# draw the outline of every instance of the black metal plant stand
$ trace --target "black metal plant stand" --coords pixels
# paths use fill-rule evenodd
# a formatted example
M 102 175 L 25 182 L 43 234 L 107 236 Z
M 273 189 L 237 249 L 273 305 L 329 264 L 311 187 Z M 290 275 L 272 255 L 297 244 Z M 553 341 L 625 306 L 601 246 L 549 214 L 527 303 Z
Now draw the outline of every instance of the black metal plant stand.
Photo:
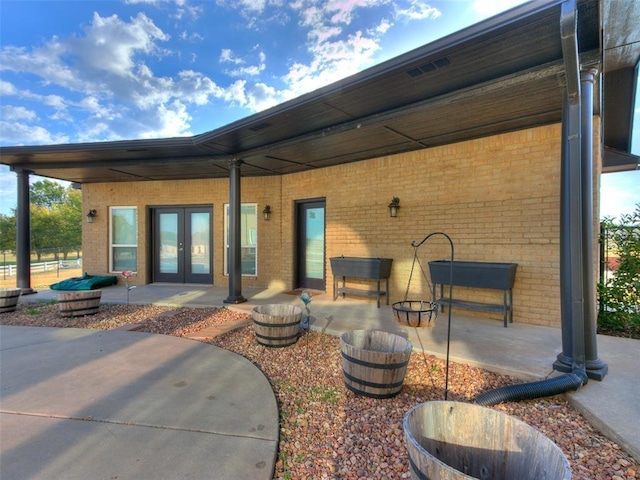
M 446 233 L 440 232 L 434 232 L 429 234 L 418 243 L 413 240 L 411 244 L 414 249 L 414 259 L 411 271 L 404 302 L 397 302 L 392 305 L 397 318 L 400 322 L 404 316 L 408 323 L 411 317 L 417 318 L 419 327 L 423 315 L 428 316 L 428 322 L 434 321 L 432 315 L 437 315 L 438 305 L 433 301 L 413 301 L 407 300 L 411 279 L 416 261 L 420 267 L 428 285 L 429 283 L 418 257 L 418 248 L 433 236 L 438 235 L 444 236 L 448 241 L 450 245 L 451 255 L 450 259 L 448 311 L 447 336 L 445 379 L 445 392 L 444 399 L 448 399 L 449 368 L 450 350 L 452 297 L 453 283 L 454 247 L 452 240 Z

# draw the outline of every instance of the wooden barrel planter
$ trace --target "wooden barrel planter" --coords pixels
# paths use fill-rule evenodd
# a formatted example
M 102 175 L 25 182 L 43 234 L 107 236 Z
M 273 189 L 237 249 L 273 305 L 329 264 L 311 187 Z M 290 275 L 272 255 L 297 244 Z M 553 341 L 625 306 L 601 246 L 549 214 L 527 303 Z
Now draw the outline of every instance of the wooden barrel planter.
M 509 479 L 528 480 L 540 479 L 551 480 L 571 480 L 571 472 L 568 460 L 557 445 L 539 431 L 514 417 L 479 405 L 449 401 L 432 401 L 413 406 L 404 416 L 403 427 L 408 450 L 412 479 L 449 480 L 475 479 L 488 480 L 505 480 Z
M 21 294 L 21 289 L 17 288 L 16 289 L 4 288 L 0 288 L 0 313 L 6 313 L 15 311 L 16 309 L 20 294 Z
M 94 290 L 92 291 L 78 291 L 62 293 L 59 293 L 57 297 L 59 306 L 59 311 L 62 317 L 73 317 L 97 314 L 100 307 L 101 296 L 102 290 Z
M 293 305 L 279 304 L 268 304 L 254 307 L 253 312 L 253 321 L 256 338 L 258 343 L 267 347 L 285 347 L 296 343 L 299 333 L 302 314 L 302 308 Z
M 388 332 L 373 330 L 356 330 L 343 333 L 340 339 L 344 380 L 346 388 L 357 394 L 374 398 L 390 398 L 397 395 L 402 389 L 404 378 L 412 349 L 412 344 L 403 337 Z

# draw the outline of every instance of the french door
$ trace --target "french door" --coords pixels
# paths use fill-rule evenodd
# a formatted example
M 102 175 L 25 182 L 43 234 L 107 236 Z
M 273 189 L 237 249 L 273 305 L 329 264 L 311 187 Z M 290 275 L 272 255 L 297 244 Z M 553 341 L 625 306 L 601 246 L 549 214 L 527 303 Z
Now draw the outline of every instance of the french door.
M 325 267 L 325 201 L 321 200 L 300 201 L 296 205 L 296 228 L 297 232 L 296 249 L 297 255 L 296 262 L 297 280 L 296 278 L 297 288 L 307 288 L 321 290 L 326 290 Z
M 153 282 L 159 282 L 213 284 L 212 259 L 212 207 L 162 207 L 153 209 L 153 246 Z

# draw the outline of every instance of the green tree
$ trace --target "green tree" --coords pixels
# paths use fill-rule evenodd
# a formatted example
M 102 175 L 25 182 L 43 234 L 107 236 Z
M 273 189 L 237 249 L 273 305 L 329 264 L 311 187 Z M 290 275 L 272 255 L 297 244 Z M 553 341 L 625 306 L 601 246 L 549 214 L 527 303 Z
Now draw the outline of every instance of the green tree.
M 61 220 L 59 212 L 50 209 L 43 206 L 37 206 L 31 205 L 31 249 L 36 252 L 38 262 L 41 261 L 42 255 L 48 251 L 54 250 L 60 246 L 61 234 Z
M 614 223 L 611 219 L 607 218 L 601 222 L 608 234 L 608 240 L 611 245 L 611 253 L 617 257 L 619 266 L 612 277 L 598 284 L 598 291 L 601 308 L 598 317 L 599 329 L 610 332 L 618 332 L 631 337 L 640 338 L 640 204 L 636 204 L 636 209 L 632 214 L 622 215 L 619 224 Z
M 0 214 L 0 252 L 15 252 L 16 242 L 16 231 L 15 216 L 9 216 L 4 214 Z
M 33 205 L 50 209 L 54 208 L 54 206 L 65 203 L 68 198 L 69 189 L 58 183 L 50 180 L 44 180 L 35 182 L 34 184 L 30 186 L 30 203 Z
M 82 195 L 81 191 L 70 187 L 67 193 L 67 200 L 65 203 L 56 205 L 53 210 L 59 213 L 60 243 L 58 246 L 66 261 L 69 252 L 80 249 L 82 241 Z
M 82 240 L 82 195 L 80 191 L 71 187 L 65 187 L 56 182 L 49 180 L 43 180 L 34 183 L 30 188 L 31 210 L 31 246 L 39 261 L 44 253 L 53 251 L 58 260 L 61 251 L 66 259 L 69 252 L 80 247 Z

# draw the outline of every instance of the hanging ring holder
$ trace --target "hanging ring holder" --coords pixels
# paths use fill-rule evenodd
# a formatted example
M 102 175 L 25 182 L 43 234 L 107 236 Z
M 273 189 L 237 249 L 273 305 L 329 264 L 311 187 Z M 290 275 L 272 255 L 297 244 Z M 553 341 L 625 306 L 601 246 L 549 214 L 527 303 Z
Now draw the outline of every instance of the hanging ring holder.
M 433 290 L 430 282 L 419 259 L 418 252 L 419 245 L 412 242 L 414 249 L 414 255 L 409 278 L 403 301 L 394 303 L 392 306 L 396 319 L 399 323 L 414 327 L 421 327 L 423 320 L 428 327 L 434 326 L 437 317 L 438 307 L 433 297 Z M 414 270 L 416 262 L 420 268 L 425 282 L 432 294 L 432 300 L 408 300 L 409 293 Z

